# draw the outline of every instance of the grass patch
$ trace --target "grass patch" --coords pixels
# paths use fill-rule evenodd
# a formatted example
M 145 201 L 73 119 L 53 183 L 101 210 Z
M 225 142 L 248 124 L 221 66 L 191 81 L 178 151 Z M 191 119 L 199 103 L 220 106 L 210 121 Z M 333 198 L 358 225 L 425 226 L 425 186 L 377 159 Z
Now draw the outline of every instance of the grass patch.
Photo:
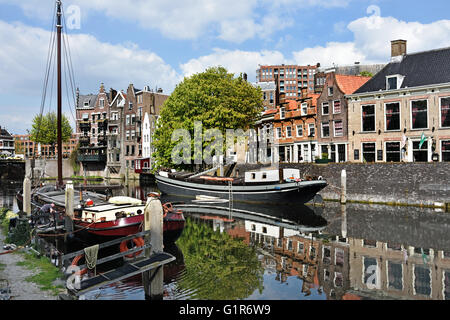
M 37 284 L 41 290 L 51 291 L 53 295 L 58 295 L 62 289 L 65 288 L 61 285 L 54 285 L 53 282 L 58 279 L 63 277 L 62 272 L 56 267 L 52 264 L 48 258 L 43 256 L 39 257 L 34 254 L 24 253 L 23 256 L 25 260 L 17 263 L 18 266 L 22 266 L 30 270 L 40 270 L 37 274 L 26 278 L 27 281 Z

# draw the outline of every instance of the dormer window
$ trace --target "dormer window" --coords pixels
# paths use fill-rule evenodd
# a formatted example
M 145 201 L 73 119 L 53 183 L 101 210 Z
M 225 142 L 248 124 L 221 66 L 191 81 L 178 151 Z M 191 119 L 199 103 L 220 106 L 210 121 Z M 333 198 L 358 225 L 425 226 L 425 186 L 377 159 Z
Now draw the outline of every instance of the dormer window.
M 404 79 L 404 76 L 397 74 L 395 75 L 391 75 L 386 77 L 386 90 L 396 90 L 400 88 Z
M 398 89 L 398 85 L 397 76 L 393 76 L 391 77 L 387 77 L 387 90 L 394 90 Z
M 84 103 L 84 107 L 89 107 L 90 103 L 90 100 L 86 100 Z

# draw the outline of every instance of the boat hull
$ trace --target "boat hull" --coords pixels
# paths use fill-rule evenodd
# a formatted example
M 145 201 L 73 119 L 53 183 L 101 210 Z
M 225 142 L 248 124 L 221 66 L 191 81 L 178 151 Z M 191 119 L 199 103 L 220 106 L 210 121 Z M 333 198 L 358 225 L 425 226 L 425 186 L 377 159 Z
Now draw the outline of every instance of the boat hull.
M 261 185 L 232 186 L 232 191 L 233 201 L 254 202 L 261 202 L 292 201 L 305 203 L 313 199 L 316 194 L 327 185 L 326 180 L 316 180 L 312 181 L 306 181 L 282 183 L 278 183 Z M 194 197 L 198 195 L 214 196 L 224 199 L 229 199 L 229 188 L 227 185 L 207 184 L 196 183 L 178 180 L 157 175 L 155 176 L 158 188 L 163 194 L 174 195 L 180 195 Z
M 84 230 L 92 235 L 106 237 L 122 237 L 138 233 L 138 232 L 142 231 L 142 226 L 144 215 L 136 216 L 118 219 L 113 221 L 99 222 L 92 224 L 93 223 L 79 221 L 75 222 L 75 228 L 79 230 Z M 176 241 L 181 235 L 185 225 L 185 221 L 182 215 L 175 217 L 163 220 L 163 237 L 164 243 L 171 243 Z

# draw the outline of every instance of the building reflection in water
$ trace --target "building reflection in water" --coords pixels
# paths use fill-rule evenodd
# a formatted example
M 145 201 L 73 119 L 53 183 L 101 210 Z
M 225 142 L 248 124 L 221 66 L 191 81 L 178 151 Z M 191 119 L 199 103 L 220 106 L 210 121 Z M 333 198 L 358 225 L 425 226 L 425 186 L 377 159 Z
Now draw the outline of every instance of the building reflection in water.
M 302 280 L 301 292 L 307 297 L 311 292 L 311 288 L 326 293 L 327 299 L 338 300 L 382 299 L 415 299 L 446 300 L 450 299 L 450 255 L 448 251 L 417 247 L 384 241 L 372 240 L 347 236 L 347 213 L 346 206 L 340 206 L 340 235 L 330 234 L 325 230 L 307 232 L 281 227 L 279 225 L 248 220 L 231 222 L 219 217 L 209 217 L 211 227 L 221 232 L 226 232 L 235 237 L 243 238 L 245 242 L 260 249 L 260 260 L 267 273 L 273 273 L 276 280 L 283 284 L 289 277 L 295 276 Z M 202 220 L 208 220 L 204 215 Z

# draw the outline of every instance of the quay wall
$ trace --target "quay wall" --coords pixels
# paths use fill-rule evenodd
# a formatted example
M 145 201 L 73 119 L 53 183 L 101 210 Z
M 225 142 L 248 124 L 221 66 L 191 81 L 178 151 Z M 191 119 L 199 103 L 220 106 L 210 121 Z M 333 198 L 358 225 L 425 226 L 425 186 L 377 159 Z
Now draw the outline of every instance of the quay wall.
M 25 175 L 25 162 L 21 160 L 0 160 L 0 180 L 3 181 L 20 181 L 24 179 Z
M 330 184 L 319 193 L 325 200 L 340 200 L 341 172 L 345 168 L 347 175 L 347 201 L 377 203 L 384 203 L 404 205 L 442 206 L 446 203 L 450 203 L 450 163 L 442 162 L 434 163 L 375 163 L 371 164 L 355 163 L 336 163 L 322 164 L 300 163 L 280 163 L 279 168 L 296 168 L 300 170 L 302 176 L 322 176 Z M 234 174 L 243 175 L 245 171 L 259 169 L 263 165 L 251 164 L 242 164 L 235 167 Z

